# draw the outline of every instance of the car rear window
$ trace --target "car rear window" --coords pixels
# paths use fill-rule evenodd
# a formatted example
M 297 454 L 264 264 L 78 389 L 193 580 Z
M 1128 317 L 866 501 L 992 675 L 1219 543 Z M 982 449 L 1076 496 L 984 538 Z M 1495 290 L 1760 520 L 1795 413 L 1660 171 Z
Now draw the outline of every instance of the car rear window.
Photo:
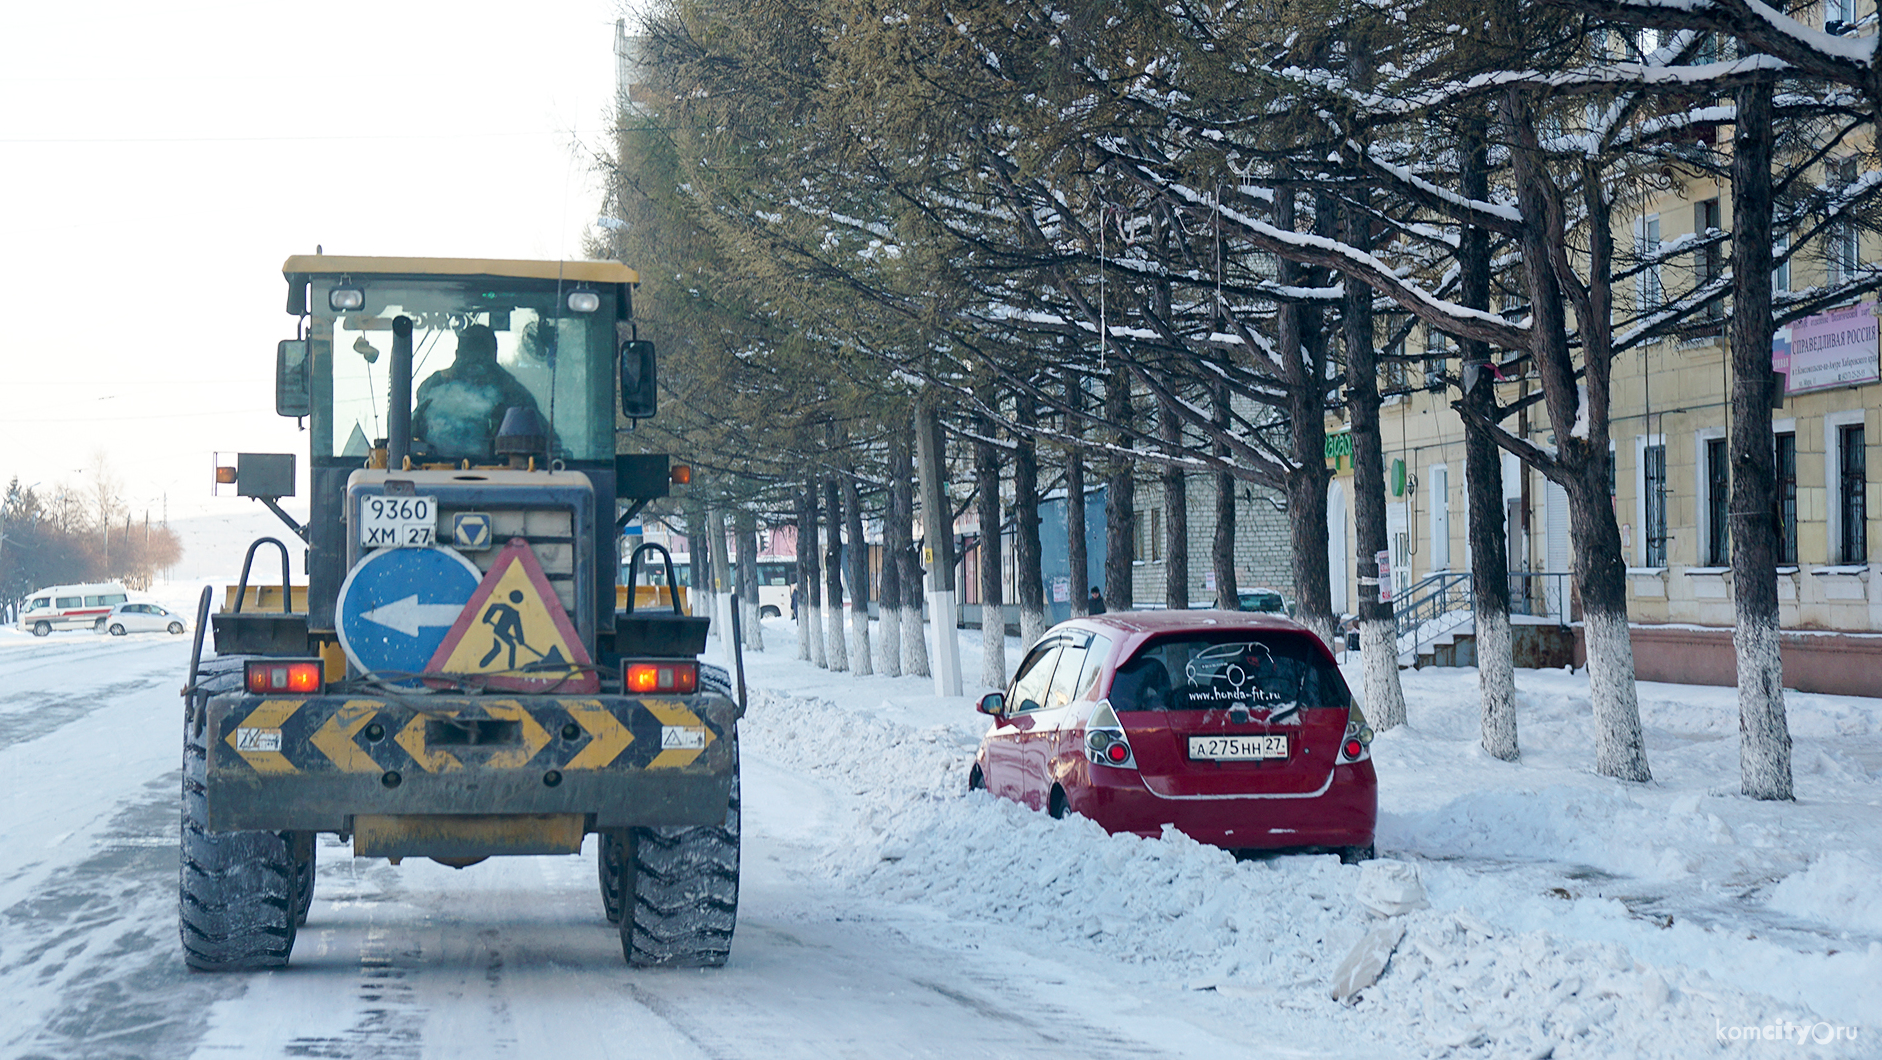
M 1109 697 L 1115 710 L 1198 710 L 1242 708 L 1272 710 L 1283 707 L 1349 707 L 1351 698 L 1342 676 L 1307 635 L 1291 633 L 1211 633 L 1163 638 L 1149 643 L 1116 671 Z

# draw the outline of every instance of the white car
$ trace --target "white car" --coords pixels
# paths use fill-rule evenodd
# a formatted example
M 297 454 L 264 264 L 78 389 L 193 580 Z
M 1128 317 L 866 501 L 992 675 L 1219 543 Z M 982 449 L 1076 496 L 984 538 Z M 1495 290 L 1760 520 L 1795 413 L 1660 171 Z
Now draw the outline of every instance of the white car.
M 99 620 L 100 627 L 113 636 L 122 636 L 132 632 L 163 631 L 179 635 L 186 631 L 187 623 L 182 616 L 154 603 L 121 603 L 112 608 L 109 614 Z

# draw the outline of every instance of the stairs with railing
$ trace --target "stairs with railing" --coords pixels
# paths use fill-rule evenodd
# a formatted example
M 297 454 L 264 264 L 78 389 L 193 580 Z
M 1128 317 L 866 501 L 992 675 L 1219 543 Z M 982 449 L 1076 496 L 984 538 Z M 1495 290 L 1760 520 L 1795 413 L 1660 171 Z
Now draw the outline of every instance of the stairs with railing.
M 1437 655 L 1439 649 L 1455 645 L 1458 638 L 1473 636 L 1475 631 L 1471 575 L 1467 572 L 1437 572 L 1419 580 L 1395 596 L 1393 603 L 1397 634 L 1396 643 L 1399 666 L 1417 666 L 1421 655 Z

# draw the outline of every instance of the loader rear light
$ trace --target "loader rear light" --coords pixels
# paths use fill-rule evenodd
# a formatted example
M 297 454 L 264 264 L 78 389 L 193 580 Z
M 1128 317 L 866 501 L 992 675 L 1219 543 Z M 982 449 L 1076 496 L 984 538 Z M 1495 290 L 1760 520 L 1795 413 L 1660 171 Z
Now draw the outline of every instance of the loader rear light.
M 319 659 L 304 660 L 252 660 L 245 663 L 245 687 L 248 693 L 260 695 L 288 693 L 313 695 L 322 692 L 324 685 L 323 664 Z
M 670 478 L 673 483 L 685 485 L 690 483 L 691 475 L 691 467 L 686 465 L 676 465 L 670 469 Z
M 697 663 L 663 663 L 632 663 L 625 668 L 624 681 L 626 691 L 632 693 L 663 693 L 692 694 L 697 690 Z
M 215 483 L 220 484 L 234 484 L 237 480 L 237 472 L 234 466 L 218 466 L 215 470 Z

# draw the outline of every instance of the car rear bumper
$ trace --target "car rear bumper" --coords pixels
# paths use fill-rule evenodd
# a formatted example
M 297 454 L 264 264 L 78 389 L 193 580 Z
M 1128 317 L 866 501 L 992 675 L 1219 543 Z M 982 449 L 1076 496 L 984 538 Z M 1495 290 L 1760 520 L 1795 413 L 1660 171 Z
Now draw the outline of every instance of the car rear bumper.
M 1305 795 L 1265 796 L 1259 793 L 1176 799 L 1161 797 L 1146 787 L 1138 771 L 1091 767 L 1083 783 L 1067 786 L 1068 807 L 1114 833 L 1129 832 L 1154 838 L 1169 824 L 1200 842 L 1234 849 L 1274 849 L 1298 847 L 1348 847 L 1372 845 L 1377 821 L 1377 782 L 1370 759 L 1334 767 L 1330 781 L 1322 791 Z
M 645 825 L 705 825 L 722 821 L 732 782 L 737 704 L 717 694 L 674 697 L 544 696 L 285 697 L 227 694 L 212 697 L 191 725 L 204 725 L 208 824 L 215 831 L 252 830 L 352 831 L 355 817 L 411 819 L 444 815 L 579 815 L 586 831 Z

